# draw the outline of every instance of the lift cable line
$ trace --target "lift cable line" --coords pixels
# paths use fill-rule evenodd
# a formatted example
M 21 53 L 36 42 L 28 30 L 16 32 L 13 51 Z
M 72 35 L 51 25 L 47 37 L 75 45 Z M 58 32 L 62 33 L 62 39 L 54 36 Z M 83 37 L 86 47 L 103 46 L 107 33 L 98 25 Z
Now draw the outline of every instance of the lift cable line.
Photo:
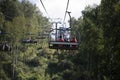
M 64 28 L 64 27 L 57 28 L 57 24 L 60 22 L 55 22 L 56 26 L 55 24 L 56 28 L 51 30 L 50 30 L 49 34 L 49 38 L 48 43 L 50 49 L 55 49 L 59 50 L 57 49 L 64 50 L 78 50 L 79 46 L 79 38 L 76 38 L 75 34 L 74 36 L 70 33 L 72 32 L 71 29 L 70 30 L 71 26 L 71 17 L 70 13 L 72 12 L 68 12 L 69 0 L 67 2 L 67 4 L 66 9 L 63 22 L 63 24 L 66 18 L 67 12 L 70 18 L 70 28 Z M 46 13 L 48 14 L 48 13 L 42 1 L 43 0 L 40 0 L 41 3 Z
M 68 8 L 69 4 L 69 0 L 67 2 L 67 4 L 66 9 L 63 21 L 64 24 L 64 20 L 65 21 Z
M 66 14 L 67 12 L 70 18 L 70 28 L 59 27 L 61 28 L 57 29 L 57 22 L 56 25 L 56 29 L 51 30 L 49 40 L 49 48 L 52 49 L 56 49 L 59 50 L 57 49 L 64 50 L 78 50 L 79 46 L 79 40 L 80 42 L 79 37 L 79 32 L 75 33 L 73 37 L 71 26 L 71 15 L 70 14 L 71 12 L 66 11 Z M 78 38 L 75 37 L 78 36 Z M 54 39 L 53 37 L 54 35 Z
M 42 0 L 40 0 L 41 3 L 47 15 L 49 16 L 47 11 Z

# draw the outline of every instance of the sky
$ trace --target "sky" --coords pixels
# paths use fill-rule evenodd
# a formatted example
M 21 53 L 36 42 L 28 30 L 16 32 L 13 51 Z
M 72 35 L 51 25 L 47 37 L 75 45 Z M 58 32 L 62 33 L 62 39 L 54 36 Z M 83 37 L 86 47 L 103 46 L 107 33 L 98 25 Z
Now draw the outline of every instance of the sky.
M 65 14 L 67 3 L 68 0 L 42 0 L 46 9 L 48 13 L 48 15 L 47 15 L 40 2 L 40 0 L 28 0 L 34 4 L 36 4 L 39 8 L 41 12 L 42 12 L 44 16 L 52 18 L 54 20 L 56 20 L 56 18 L 61 18 L 58 20 L 63 20 Z M 81 11 L 85 9 L 86 6 L 95 4 L 99 5 L 101 1 L 102 0 L 69 0 L 69 4 L 68 11 L 72 12 L 71 13 L 71 16 L 76 18 L 77 20 L 81 15 L 82 17 Z M 66 20 L 70 19 L 69 18 L 67 14 L 66 16 Z

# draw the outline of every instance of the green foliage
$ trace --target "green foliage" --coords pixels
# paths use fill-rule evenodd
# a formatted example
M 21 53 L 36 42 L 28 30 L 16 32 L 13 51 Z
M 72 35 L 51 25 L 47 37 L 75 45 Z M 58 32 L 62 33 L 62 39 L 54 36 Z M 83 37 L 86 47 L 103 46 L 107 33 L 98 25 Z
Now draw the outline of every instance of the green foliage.
M 51 50 L 47 48 L 47 39 L 41 40 L 36 40 L 39 42 L 35 44 L 25 44 L 21 43 L 21 40 L 29 38 L 35 39 L 39 34 L 45 32 L 45 31 L 50 29 L 50 23 L 47 18 L 43 17 L 41 13 L 36 6 L 32 4 L 27 0 L 22 0 L 22 3 L 17 0 L 11 1 L 13 0 L 1 0 L 0 3 L 0 31 L 6 32 L 8 34 L 0 34 L 0 43 L 4 44 L 7 40 L 7 43 L 11 46 L 12 50 L 7 52 L 3 51 L 0 51 L 0 79 L 5 80 L 119 80 L 120 65 L 120 60 L 119 62 L 120 56 L 120 38 L 119 40 L 120 32 L 120 18 L 119 20 L 120 14 L 120 4 L 119 0 L 102 0 L 100 5 L 95 7 L 93 6 L 88 6 L 82 11 L 82 15 L 83 16 L 78 19 L 72 18 L 72 33 L 75 37 L 76 31 L 80 33 L 81 34 L 76 36 L 78 37 L 79 35 L 81 43 L 80 41 L 79 51 L 59 51 Z
M 21 41 L 30 37 L 33 39 L 35 39 L 38 34 L 39 31 L 45 29 L 41 27 L 48 25 L 47 26 L 48 28 L 50 27 L 47 18 L 46 18 L 42 16 L 40 10 L 38 13 L 37 7 L 26 0 L 24 0 L 21 2 L 20 2 L 17 0 L 13 1 L 9 0 L 1 0 L 0 3 L 0 31 L 7 33 L 8 34 L 0 34 L 0 44 L 4 44 L 7 40 L 7 44 L 11 45 L 12 51 L 4 52 L 5 51 L 0 51 L 0 73 L 0 79 L 9 80 L 46 80 L 44 79 L 49 80 L 49 75 L 46 75 L 46 78 L 45 75 L 45 70 L 47 66 L 47 59 L 44 57 L 37 57 L 38 54 L 36 53 L 43 53 L 39 51 L 37 51 L 37 47 L 40 46 L 42 46 L 41 41 L 43 40 L 39 40 L 38 43 L 39 44 L 22 44 Z M 34 35 L 31 35 L 32 34 Z

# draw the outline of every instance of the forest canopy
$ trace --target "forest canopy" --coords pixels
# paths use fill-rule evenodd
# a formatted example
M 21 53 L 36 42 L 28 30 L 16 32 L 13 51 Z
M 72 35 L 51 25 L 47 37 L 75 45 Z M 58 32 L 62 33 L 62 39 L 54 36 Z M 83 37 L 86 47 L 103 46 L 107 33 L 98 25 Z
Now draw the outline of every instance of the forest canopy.
M 70 51 L 60 50 L 52 50 L 48 48 L 48 37 L 43 40 L 37 40 L 38 42 L 35 44 L 25 44 L 21 43 L 21 40 L 28 38 L 36 39 L 36 37 L 45 31 L 50 29 L 51 25 L 48 19 L 49 18 L 44 17 L 37 7 L 31 3 L 27 0 L 23 0 L 20 2 L 17 0 L 0 0 L 0 46 L 5 43 L 6 43 L 11 46 L 10 47 L 10 51 L 2 51 L 0 47 L 0 79 L 3 80 L 120 80 L 120 53 L 120 38 L 119 40 L 120 34 L 120 1 L 118 0 L 101 0 L 101 4 L 97 6 L 93 7 L 94 6 L 86 6 L 86 7 L 82 12 L 82 16 L 77 19 L 76 20 L 73 16 L 72 21 L 72 25 L 73 33 L 78 32 L 80 32 L 80 41 L 81 39 L 80 45 L 78 50 L 74 51 L 68 50 Z

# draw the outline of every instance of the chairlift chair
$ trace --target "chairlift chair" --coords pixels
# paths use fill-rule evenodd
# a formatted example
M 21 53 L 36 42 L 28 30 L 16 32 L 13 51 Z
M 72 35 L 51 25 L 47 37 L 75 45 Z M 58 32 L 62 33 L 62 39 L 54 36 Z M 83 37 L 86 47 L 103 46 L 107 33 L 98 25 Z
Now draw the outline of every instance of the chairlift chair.
M 28 41 L 29 40 L 23 40 L 22 43 L 37 43 L 37 41 L 36 40 L 32 40 Z
M 67 11 L 68 14 L 70 18 L 70 28 L 59 27 L 61 28 L 57 29 L 57 22 L 56 25 L 56 29 L 51 30 L 50 34 L 49 35 L 49 47 L 50 49 L 54 49 L 69 50 L 77 50 L 78 49 L 80 40 L 78 39 L 80 39 L 79 36 L 80 38 L 78 31 L 75 37 L 75 34 L 73 37 L 72 33 L 73 35 L 72 31 L 71 26 L 72 28 L 71 22 L 72 24 L 71 20 L 72 22 L 71 17 L 70 13 L 72 13 Z
M 32 38 L 28 39 L 30 38 L 20 41 L 23 43 L 27 43 L 25 44 L 29 43 L 33 43 L 31 44 L 37 43 L 37 40 L 31 39 Z
M 50 32 L 49 37 L 49 48 L 52 49 L 68 50 L 77 50 L 79 46 L 79 38 L 72 37 L 71 31 L 72 30 L 67 28 L 65 29 L 54 29 Z M 76 35 L 79 37 L 79 34 Z
M 11 47 L 7 42 L 7 41 L 2 42 L 4 43 L 0 43 L 0 51 L 11 51 Z M 9 34 L 5 32 L 0 30 L 0 35 Z
M 49 34 L 47 33 L 39 33 L 39 35 L 35 38 L 39 39 L 43 39 L 47 38 Z
M 0 44 L 0 51 L 11 51 L 11 47 L 7 44 Z

